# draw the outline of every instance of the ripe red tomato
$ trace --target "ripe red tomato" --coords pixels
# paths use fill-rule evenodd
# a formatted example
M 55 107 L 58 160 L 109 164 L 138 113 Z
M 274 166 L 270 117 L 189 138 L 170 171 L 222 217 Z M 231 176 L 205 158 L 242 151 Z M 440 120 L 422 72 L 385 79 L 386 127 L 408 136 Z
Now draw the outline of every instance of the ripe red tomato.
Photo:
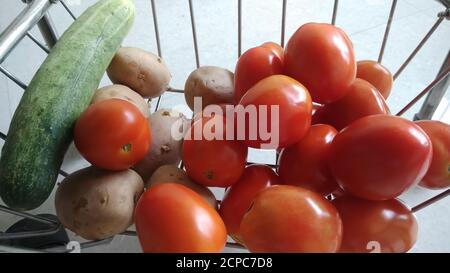
M 75 145 L 83 157 L 92 164 L 103 169 L 114 170 L 125 170 L 132 166 L 144 158 L 150 148 L 151 142 L 151 132 L 147 120 L 136 106 L 127 101 L 116 99 L 110 99 L 91 105 L 81 115 L 76 123 L 74 131 L 74 139 Z
M 420 181 L 425 174 L 431 162 L 432 152 L 431 141 L 422 129 L 412 122 L 403 118 L 387 115 L 374 115 L 372 116 L 364 117 L 354 122 L 336 135 L 331 146 L 330 159 L 331 170 L 338 183 L 345 191 L 361 198 L 372 200 L 383 200 L 395 198 L 406 190 Z
M 261 47 L 264 47 L 269 49 L 273 51 L 281 61 L 283 64 L 284 62 L 284 50 L 279 44 L 272 42 L 266 42 L 262 44 Z
M 225 225 L 214 208 L 209 205 L 201 196 L 192 190 L 182 185 L 173 183 L 164 183 L 155 185 L 146 190 L 139 200 L 135 210 L 135 219 L 136 229 L 141 246 L 144 252 L 148 253 L 169 252 L 191 252 L 200 253 L 219 252 L 224 248 L 227 238 Z
M 389 70 L 376 61 L 368 60 L 357 61 L 357 72 L 356 77 L 363 79 L 367 81 L 373 85 L 381 94 L 386 100 L 389 97 L 393 83 L 393 77 Z
M 295 144 L 284 149 L 279 156 L 279 173 L 283 184 L 299 186 L 318 193 L 322 195 L 326 195 L 331 193 L 339 187 L 332 176 L 328 165 L 329 153 L 332 141 L 337 133 L 336 129 L 328 125 L 319 124 L 311 126 L 305 137 Z
M 312 102 L 309 94 L 306 88 L 295 80 L 289 77 L 282 75 L 275 75 L 263 79 L 250 89 L 242 98 L 239 104 L 245 107 L 251 107 L 256 106 L 257 118 L 252 121 L 247 114 L 243 118 L 244 111 L 236 110 L 237 116 L 238 131 L 243 126 L 239 126 L 241 120 L 245 120 L 245 138 L 244 142 L 250 147 L 256 148 L 275 149 L 288 146 L 297 142 L 305 135 L 309 128 L 311 123 Z M 272 134 L 266 136 L 264 135 L 266 131 Z M 278 108 L 278 112 L 271 113 Z
M 350 40 L 342 30 L 332 25 L 323 23 L 307 23 L 300 27 L 289 40 L 285 49 L 285 69 L 286 75 L 293 77 L 305 86 L 310 92 L 314 102 L 324 104 L 333 102 L 343 97 L 354 80 L 356 73 L 356 64 L 352 45 Z
M 338 211 L 343 223 L 343 237 L 340 252 L 375 252 L 379 251 L 383 253 L 404 253 L 411 249 L 416 241 L 418 232 L 418 227 L 416 219 L 408 207 L 405 206 L 401 201 L 394 199 L 379 201 L 373 201 L 360 199 L 349 195 L 344 195 L 337 198 L 332 201 Z
M 220 115 L 215 115 L 209 118 L 204 117 L 196 121 L 187 132 L 183 143 L 182 156 L 187 174 L 196 182 L 205 186 L 222 187 L 227 187 L 237 182 L 245 169 L 247 156 L 247 147 L 243 144 L 235 140 L 227 140 L 226 135 L 226 128 L 227 124 L 224 117 Z M 216 138 L 207 132 L 220 132 L 221 137 Z
M 245 214 L 248 210 L 256 195 L 263 189 L 280 183 L 280 179 L 276 173 L 269 167 L 264 165 L 249 165 L 245 170 L 238 182 L 234 184 L 227 190 L 221 203 L 219 212 L 226 226 L 228 234 L 237 242 L 243 242 L 240 238 L 239 231 L 240 224 Z
M 336 252 L 339 248 L 342 236 L 342 225 L 341 220 L 337 211 L 331 203 L 321 196 L 311 191 L 298 187 L 282 185 L 270 187 L 259 192 L 254 201 L 251 207 L 241 222 L 240 231 L 245 246 L 252 252 Z
M 324 106 L 315 113 L 314 121 L 328 124 L 334 127 L 339 131 L 347 126 L 354 121 L 362 117 L 377 114 L 389 114 L 390 112 L 388 107 L 384 99 L 378 91 L 371 84 L 364 80 L 360 79 L 356 79 L 349 88 L 349 90 L 345 96 L 337 101 Z
M 244 94 L 259 81 L 269 76 L 283 73 L 283 65 L 281 59 L 277 56 L 278 52 L 276 52 L 271 48 L 259 46 L 248 50 L 240 57 L 236 65 L 234 77 L 235 88 L 234 99 L 235 104 L 237 104 Z
M 439 121 L 418 121 L 415 123 L 424 130 L 430 138 L 433 146 L 433 155 L 430 167 L 420 183 L 421 186 L 431 189 L 443 189 L 450 186 L 450 125 Z

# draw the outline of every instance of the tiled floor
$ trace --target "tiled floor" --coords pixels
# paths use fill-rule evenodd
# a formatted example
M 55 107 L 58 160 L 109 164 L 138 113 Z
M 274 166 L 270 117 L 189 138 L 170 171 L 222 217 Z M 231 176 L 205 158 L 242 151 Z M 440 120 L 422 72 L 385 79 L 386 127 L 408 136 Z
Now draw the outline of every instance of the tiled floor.
M 217 0 L 195 0 L 194 5 L 201 65 L 217 65 L 233 70 L 237 55 L 237 1 Z M 182 89 L 187 76 L 195 67 L 195 58 L 189 12 L 188 0 L 156 0 L 162 47 L 162 56 L 168 64 L 174 77 L 171 86 Z M 414 48 L 435 22 L 437 13 L 444 9 L 436 0 L 399 0 L 393 22 L 383 62 L 392 72 L 396 71 Z M 377 59 L 391 4 L 391 0 L 341 0 L 336 23 L 349 34 L 353 42 L 358 59 Z M 450 22 L 445 20 L 395 83 L 392 95 L 387 101 L 393 113 L 400 109 L 435 77 L 444 58 L 450 47 Z M 243 35 L 242 45 L 244 50 L 268 40 L 279 41 L 281 21 L 281 0 L 248 0 L 243 2 Z M 419 239 L 412 252 L 450 252 L 450 197 L 416 214 L 420 226 Z M 331 20 L 333 1 L 296 0 L 287 2 L 286 38 L 288 37 L 302 24 L 310 21 L 327 22 Z M 26 37 L 2 65 L 27 83 L 45 57 L 45 53 Z M 157 52 L 149 0 L 135 0 L 138 14 L 133 28 L 123 45 L 140 47 L 153 52 Z M 7 132 L 11 117 L 23 91 L 16 85 L 0 73 L 0 132 Z M 140 250 L 136 239 L 127 237 L 117 237 L 111 244 L 87 250 L 96 252 L 101 251 L 128 252 Z M 3 0 L 0 9 L 0 32 L 4 29 L 23 8 L 22 2 L 15 0 Z M 415 188 L 401 197 L 407 204 L 413 206 L 439 192 Z M 60 33 L 73 21 L 59 4 L 50 11 Z M 72 148 L 66 157 L 63 168 L 70 172 L 87 165 Z M 163 96 L 162 107 L 176 107 L 187 112 L 182 95 L 168 93 Z M 251 151 L 250 160 L 257 162 L 275 163 L 274 152 Z M 450 113 L 449 109 L 450 93 L 448 91 L 435 118 L 450 122 Z M 69 0 L 69 4 L 75 14 L 80 14 L 86 7 L 95 2 L 94 0 Z M 0 212 L 0 230 L 12 224 L 17 218 Z M 52 197 L 43 206 L 33 212 L 54 212 Z M 410 119 L 418 110 L 420 103 L 405 114 Z M 102 85 L 108 84 L 108 80 L 104 78 Z M 33 29 L 33 33 L 39 35 L 37 29 Z M 219 197 L 222 190 L 216 190 Z M 231 248 L 225 251 L 236 251 Z M 0 147 L 4 144 L 0 140 Z

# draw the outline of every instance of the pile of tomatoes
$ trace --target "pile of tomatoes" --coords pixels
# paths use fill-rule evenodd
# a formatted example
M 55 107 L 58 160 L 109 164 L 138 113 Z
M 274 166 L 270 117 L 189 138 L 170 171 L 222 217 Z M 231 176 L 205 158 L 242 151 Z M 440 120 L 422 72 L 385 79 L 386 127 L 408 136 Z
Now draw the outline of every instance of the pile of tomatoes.
M 272 143 L 262 135 L 250 138 L 247 130 L 244 138 L 229 139 L 225 137 L 230 129 L 235 134 L 239 113 L 209 115 L 197 114 L 186 136 L 193 136 L 212 124 L 221 129 L 222 138 L 201 138 L 185 137 L 182 153 L 184 168 L 191 179 L 202 186 L 227 188 L 218 210 L 212 207 L 196 192 L 176 183 L 166 183 L 153 186 L 145 191 L 136 205 L 135 222 L 140 242 L 145 252 L 219 252 L 224 248 L 228 235 L 252 252 L 368 252 L 375 249 L 384 252 L 407 252 L 416 242 L 418 230 L 416 218 L 408 207 L 396 198 L 410 188 L 418 184 L 429 189 L 442 189 L 450 186 L 450 125 L 437 121 L 412 121 L 391 115 L 385 100 L 390 94 L 393 80 L 390 71 L 375 61 L 356 61 L 351 41 L 342 30 L 330 24 L 309 23 L 300 27 L 289 40 L 285 48 L 270 42 L 248 50 L 238 59 L 235 72 L 234 105 L 255 106 L 258 116 L 257 126 L 278 129 L 278 142 Z M 279 154 L 277 170 L 265 165 L 247 165 L 248 148 L 276 149 Z M 269 108 L 267 116 L 260 113 L 261 105 Z M 275 106 L 279 111 L 275 119 L 270 109 Z M 125 134 L 125 128 L 117 132 Z

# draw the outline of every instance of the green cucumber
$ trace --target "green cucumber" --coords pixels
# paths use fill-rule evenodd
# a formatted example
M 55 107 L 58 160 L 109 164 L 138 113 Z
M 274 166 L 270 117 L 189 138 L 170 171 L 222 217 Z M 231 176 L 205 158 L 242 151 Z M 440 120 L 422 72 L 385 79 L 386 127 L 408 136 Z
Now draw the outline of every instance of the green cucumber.
M 49 196 L 53 189 L 66 151 L 73 138 L 72 133 L 74 124 L 79 116 L 88 106 L 108 65 L 131 27 L 135 16 L 135 9 L 133 0 L 101 0 L 88 9 L 70 26 L 57 43 L 33 78 L 25 92 L 13 116 L 7 138 L 1 153 L 0 164 L 0 196 L 6 205 L 12 208 L 20 210 L 29 210 L 39 207 Z

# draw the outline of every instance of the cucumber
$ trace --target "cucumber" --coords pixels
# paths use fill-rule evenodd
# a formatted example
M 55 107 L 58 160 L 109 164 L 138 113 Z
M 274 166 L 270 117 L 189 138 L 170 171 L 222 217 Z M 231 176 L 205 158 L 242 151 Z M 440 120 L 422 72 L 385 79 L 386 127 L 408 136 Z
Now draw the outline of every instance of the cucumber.
M 54 187 L 63 158 L 72 139 L 72 132 L 75 121 L 88 106 L 108 65 L 131 27 L 135 16 L 135 9 L 133 0 L 100 0 L 84 12 L 66 31 L 52 50 L 31 81 L 22 98 L 13 116 L 6 141 L 1 152 L 0 165 L 0 196 L 6 205 L 12 208 L 20 210 L 29 210 L 39 207 L 50 195 Z

